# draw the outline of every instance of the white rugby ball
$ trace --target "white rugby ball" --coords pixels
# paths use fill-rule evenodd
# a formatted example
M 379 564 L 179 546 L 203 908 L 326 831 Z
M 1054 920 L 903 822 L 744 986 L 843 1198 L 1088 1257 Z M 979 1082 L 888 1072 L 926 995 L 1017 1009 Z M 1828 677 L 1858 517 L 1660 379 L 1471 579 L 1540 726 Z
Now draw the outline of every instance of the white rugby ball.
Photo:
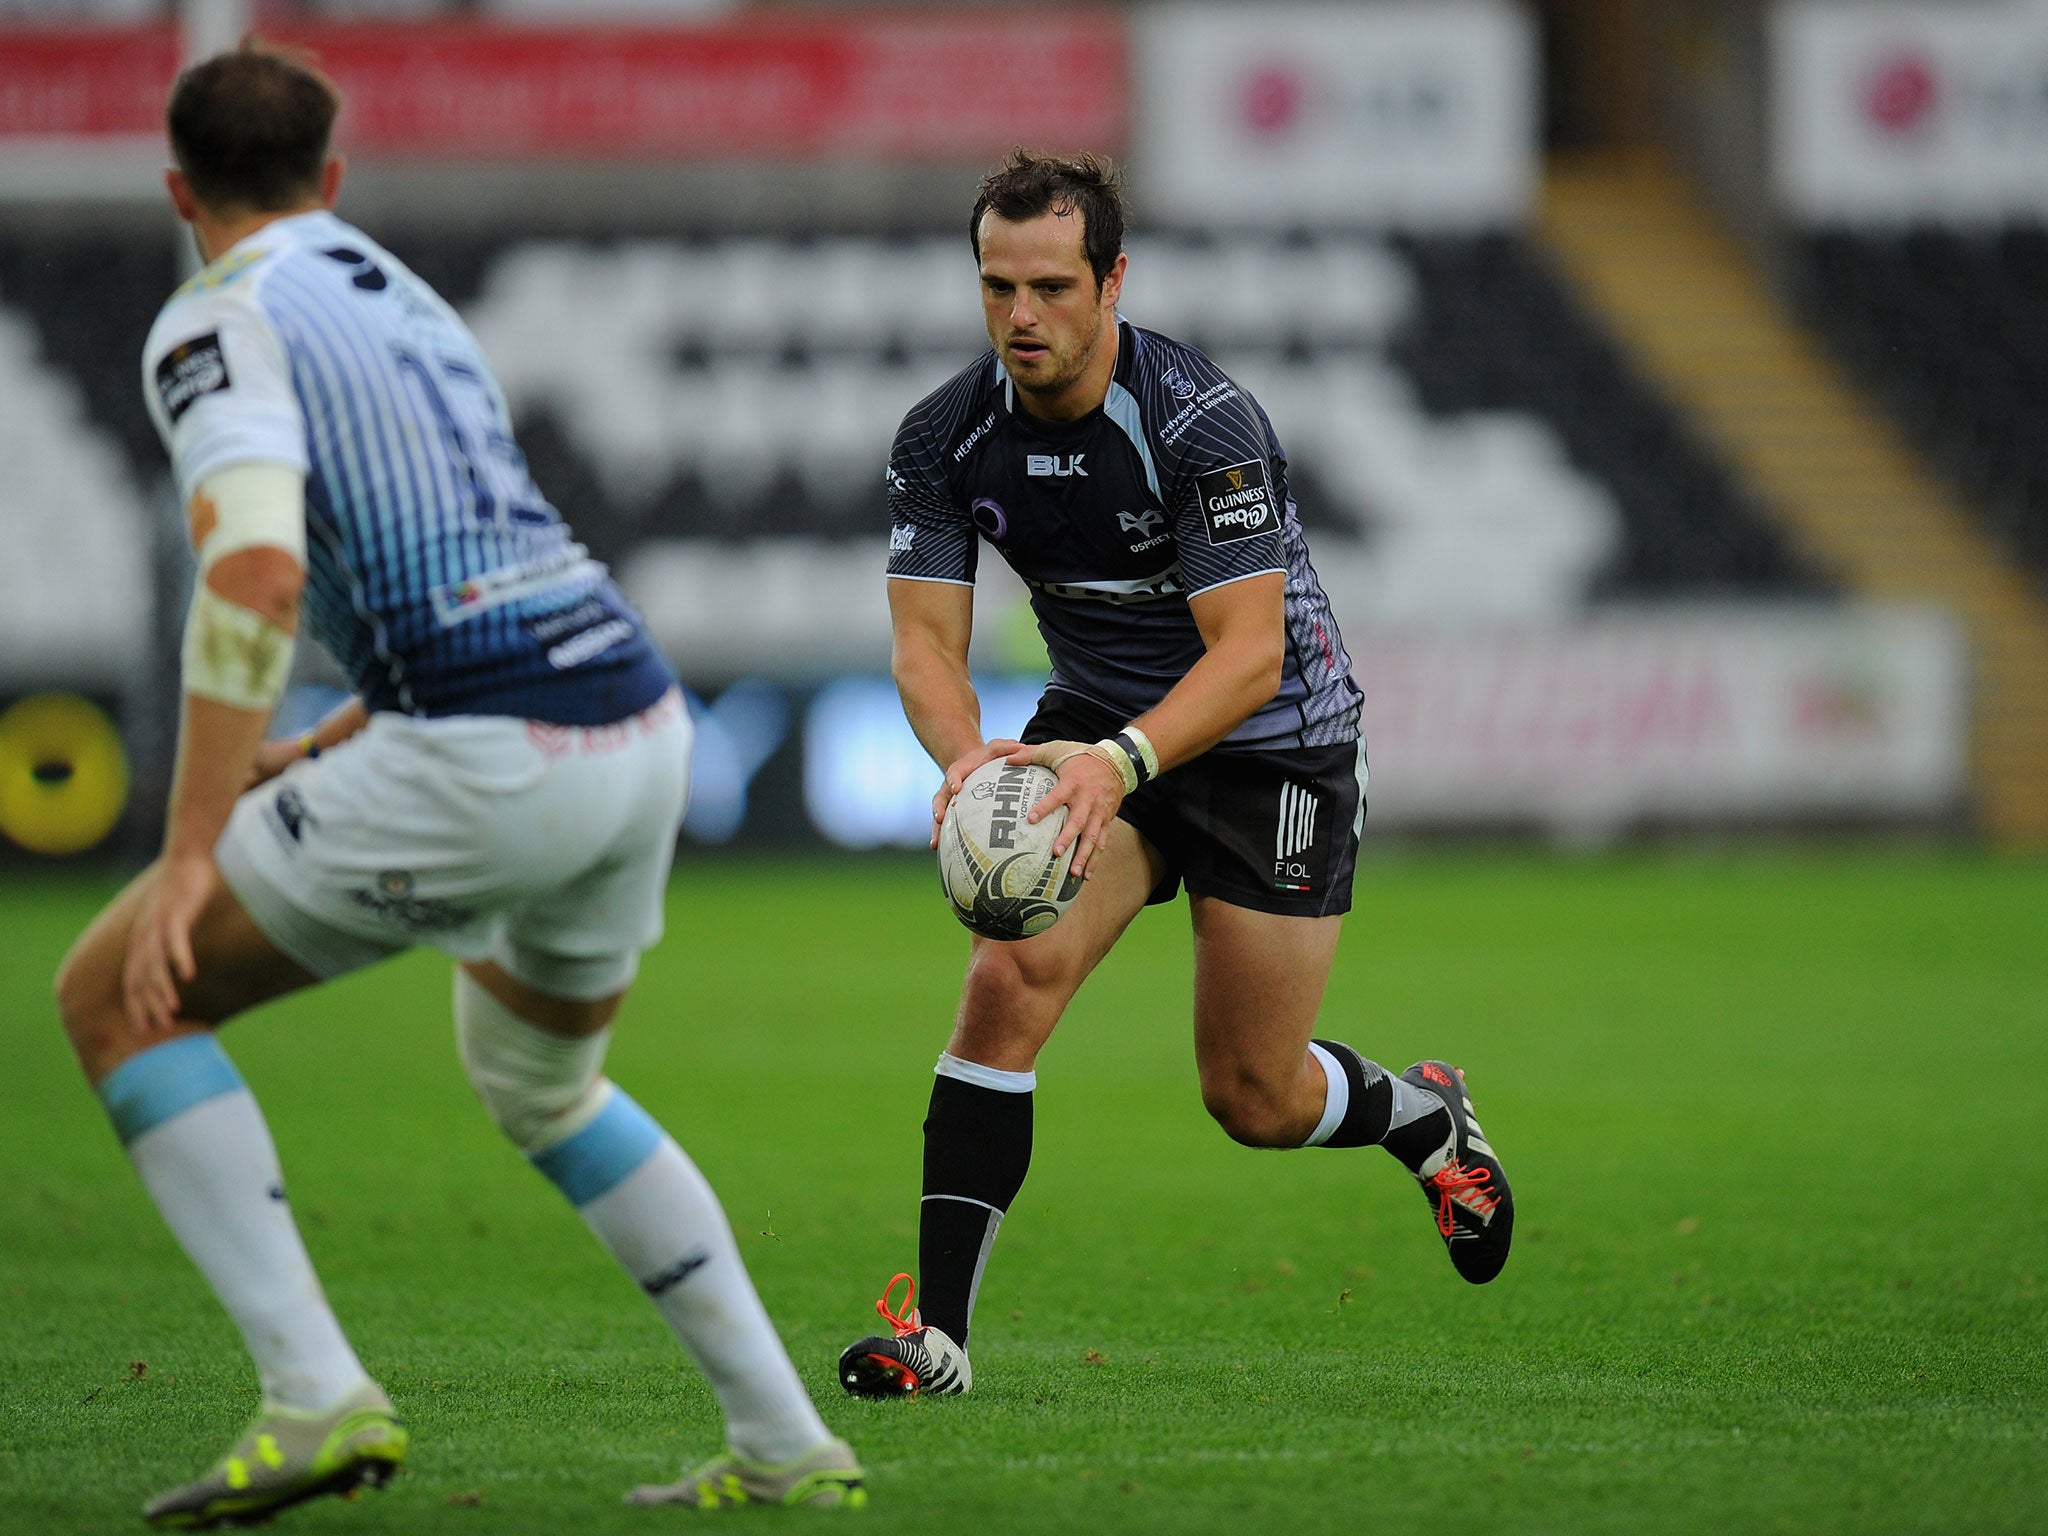
M 1055 857 L 1052 847 L 1068 816 L 1062 805 L 1034 824 L 1025 815 L 1058 782 L 1054 771 L 1038 765 L 1012 766 L 999 759 L 971 771 L 947 810 L 940 830 L 938 860 L 943 886 L 955 915 L 968 929 L 993 940 L 1020 940 L 1046 931 L 1072 903 L 1084 882 L 1070 873 L 1073 847 Z

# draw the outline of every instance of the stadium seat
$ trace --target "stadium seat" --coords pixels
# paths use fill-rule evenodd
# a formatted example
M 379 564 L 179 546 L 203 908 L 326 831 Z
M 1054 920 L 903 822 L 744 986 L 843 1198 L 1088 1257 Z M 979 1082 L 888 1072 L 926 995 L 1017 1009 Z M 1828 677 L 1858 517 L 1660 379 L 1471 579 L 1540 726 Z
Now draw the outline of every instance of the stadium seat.
M 2042 426 L 2042 401 L 2048 398 L 2048 226 L 2018 224 L 1996 229 L 1969 230 L 1922 227 L 1893 231 L 1826 230 L 1809 235 L 1798 250 L 1794 278 L 1801 303 L 1844 360 L 1862 376 L 1979 510 L 2017 558 L 2048 577 L 2048 433 Z

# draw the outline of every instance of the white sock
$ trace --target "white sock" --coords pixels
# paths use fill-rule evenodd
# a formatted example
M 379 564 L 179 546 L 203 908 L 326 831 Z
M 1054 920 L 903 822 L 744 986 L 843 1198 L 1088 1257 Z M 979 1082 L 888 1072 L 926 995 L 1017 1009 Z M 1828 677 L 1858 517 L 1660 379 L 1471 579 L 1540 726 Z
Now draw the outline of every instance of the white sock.
M 240 1331 L 258 1369 L 265 1399 L 284 1407 L 323 1410 L 368 1379 L 330 1309 L 286 1203 L 279 1160 L 259 1107 L 211 1036 L 186 1036 L 128 1059 L 99 1088 L 141 1179 L 170 1229 L 207 1279 Z
M 748 1458 L 778 1464 L 802 1455 L 831 1439 L 794 1370 L 754 1289 L 717 1197 L 687 1155 L 631 1097 L 599 1074 L 606 1039 L 601 1035 L 572 1040 L 543 1031 L 491 996 L 465 972 L 457 971 L 455 1002 L 458 1042 L 466 1069 L 492 1117 L 581 1214 L 599 1240 L 650 1298 L 705 1374 L 724 1410 L 731 1446 Z
M 732 1449 L 756 1461 L 782 1463 L 802 1455 L 832 1438 L 796 1373 L 746 1271 L 726 1217 L 710 1185 L 674 1140 L 664 1134 L 646 1160 L 610 1189 L 580 1207 L 580 1214 L 605 1246 L 644 1289 L 706 1375 L 726 1415 Z

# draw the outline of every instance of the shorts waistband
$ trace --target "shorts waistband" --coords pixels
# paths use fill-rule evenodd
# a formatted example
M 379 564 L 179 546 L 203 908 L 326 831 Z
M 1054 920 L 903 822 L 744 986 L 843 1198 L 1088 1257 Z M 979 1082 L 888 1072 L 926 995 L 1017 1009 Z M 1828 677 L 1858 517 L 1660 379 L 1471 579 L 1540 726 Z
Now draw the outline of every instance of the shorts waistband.
M 600 755 L 618 750 L 635 737 L 649 735 L 683 713 L 684 707 L 680 687 L 671 687 L 666 693 L 640 712 L 621 720 L 598 726 L 567 726 L 531 720 L 525 722 L 528 740 L 547 757 L 554 758 L 573 754 Z

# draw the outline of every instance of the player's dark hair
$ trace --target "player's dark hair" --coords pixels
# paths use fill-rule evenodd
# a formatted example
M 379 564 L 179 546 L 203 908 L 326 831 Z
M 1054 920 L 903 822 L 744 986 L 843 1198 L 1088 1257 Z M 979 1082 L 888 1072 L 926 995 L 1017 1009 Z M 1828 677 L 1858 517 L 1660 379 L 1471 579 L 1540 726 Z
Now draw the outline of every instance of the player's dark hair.
M 180 74 L 170 97 L 166 120 L 173 154 L 193 193 L 210 208 L 273 212 L 294 208 L 317 196 L 341 97 L 335 87 L 315 66 L 310 55 L 282 49 L 251 36 L 236 49 L 202 61 Z
M 970 237 L 977 263 L 980 259 L 980 222 L 986 211 L 1015 223 L 1050 213 L 1062 216 L 1078 211 L 1083 221 L 1083 250 L 1099 287 L 1123 249 L 1125 219 L 1123 174 L 1112 160 L 1089 153 L 1071 158 L 1033 152 L 1020 147 L 1013 150 L 1007 160 L 983 177 L 970 219 Z

